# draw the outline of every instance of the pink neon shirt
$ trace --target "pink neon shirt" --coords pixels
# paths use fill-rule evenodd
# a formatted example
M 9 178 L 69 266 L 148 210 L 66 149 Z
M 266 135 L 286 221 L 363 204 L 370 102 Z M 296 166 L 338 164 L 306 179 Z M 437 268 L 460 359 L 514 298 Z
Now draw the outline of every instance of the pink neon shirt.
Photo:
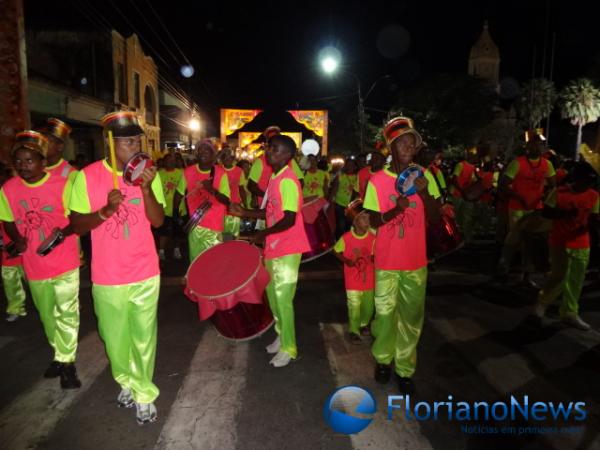
M 121 172 L 118 176 L 119 189 L 125 198 L 114 215 L 91 231 L 92 245 L 92 258 L 91 271 L 93 283 L 100 285 L 122 285 L 142 281 L 160 274 L 158 259 L 150 223 L 146 216 L 142 192 L 140 186 L 130 186 L 124 183 Z M 70 203 L 71 211 L 86 214 L 97 211 L 106 205 L 108 193 L 113 189 L 112 171 L 104 159 L 86 166 L 76 177 Z M 151 186 L 157 201 L 165 207 L 165 202 L 160 178 L 157 174 Z
M 410 204 L 408 208 L 389 222 L 378 227 L 375 249 L 375 268 L 382 270 L 417 270 L 427 265 L 426 248 L 426 223 L 424 205 L 422 200 L 417 193 L 408 197 Z M 368 184 L 365 196 L 364 208 L 382 213 L 387 212 L 395 206 L 398 193 L 395 188 L 396 175 L 385 169 L 373 175 Z
M 359 236 L 352 230 L 343 235 L 334 246 L 335 251 L 343 254 L 343 256 L 354 261 L 356 266 L 350 267 L 344 263 L 344 280 L 346 290 L 351 290 L 364 291 L 374 289 L 375 280 L 374 275 L 374 265 L 372 258 L 376 237 L 374 233 L 370 232 L 365 233 L 363 236 Z
M 67 178 L 55 177 L 48 174 L 38 182 L 29 184 L 19 177 L 13 177 L 5 183 L 0 194 L 0 220 L 8 222 L 14 222 L 20 234 L 27 239 L 27 248 L 23 255 L 23 264 L 26 275 L 29 280 L 46 280 L 78 268 L 80 263 L 78 246 L 76 236 L 72 235 L 66 238 L 63 243 L 57 246 L 46 256 L 38 256 L 37 251 L 38 247 L 50 235 L 55 227 L 62 228 L 68 225 L 68 210 L 66 206 L 70 190 L 70 184 Z

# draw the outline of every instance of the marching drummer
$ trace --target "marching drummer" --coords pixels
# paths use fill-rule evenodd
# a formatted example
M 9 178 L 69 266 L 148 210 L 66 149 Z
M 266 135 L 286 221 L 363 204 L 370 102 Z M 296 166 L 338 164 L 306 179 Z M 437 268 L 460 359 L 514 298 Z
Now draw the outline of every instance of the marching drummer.
M 245 175 L 243 169 L 236 164 L 234 153 L 228 146 L 220 151 L 220 158 L 222 166 L 226 173 L 231 197 L 231 202 L 245 205 L 247 192 L 244 187 L 246 183 Z M 228 214 L 225 216 L 224 229 L 224 233 L 228 233 L 237 238 L 240 233 L 240 229 L 241 221 L 239 217 Z
M 74 364 L 76 355 L 79 325 L 79 263 L 78 244 L 68 220 L 68 201 L 71 185 L 66 178 L 53 176 L 44 171 L 48 141 L 43 134 L 33 131 L 24 131 L 17 134 L 12 153 L 13 164 L 18 175 L 7 181 L 0 192 L 0 218 L 4 223 L 5 230 L 15 244 L 18 252 L 22 254 L 24 268 L 34 303 L 40 315 L 48 341 L 54 351 L 54 358 L 44 374 L 45 378 L 59 378 L 62 389 L 74 389 L 82 387 Z M 60 236 L 61 232 L 65 240 L 45 256 L 40 256 L 38 248 L 53 236 Z
M 206 201 L 210 202 L 210 207 L 189 233 L 188 238 L 190 262 L 194 260 L 203 251 L 221 242 L 225 217 L 231 196 L 227 174 L 221 166 L 215 164 L 217 153 L 216 149 L 210 140 L 206 139 L 197 144 L 197 163 L 186 168 L 177 188 L 174 201 L 174 208 L 179 208 L 182 197 L 187 192 L 186 200 L 189 214 L 192 218 L 196 210 Z
M 571 182 L 552 191 L 546 200 L 543 212 L 544 216 L 554 221 L 549 237 L 551 273 L 540 293 L 533 313 L 540 318 L 545 316 L 547 306 L 563 295 L 559 311 L 562 322 L 572 327 L 585 331 L 590 330 L 591 326 L 580 318 L 579 311 L 579 299 L 585 278 L 585 274 L 590 255 L 590 236 L 589 231 L 590 223 L 598 224 L 598 215 L 600 211 L 599 193 L 593 188 L 597 185 L 597 174 L 588 163 L 581 161 L 574 166 Z
M 255 234 L 253 240 L 257 243 L 265 242 L 264 256 L 266 269 L 272 279 L 266 289 L 271 310 L 275 318 L 275 329 L 278 335 L 274 342 L 266 347 L 267 352 L 275 355 L 269 363 L 275 367 L 283 367 L 297 357 L 293 304 L 296 288 L 301 255 L 310 249 L 304 226 L 302 215 L 302 188 L 292 169 L 288 165 L 296 151 L 296 145 L 290 137 L 283 135 L 275 135 L 269 139 L 266 155 L 266 160 L 273 172 L 266 191 L 267 202 L 266 210 L 254 211 L 245 209 L 238 205 L 231 205 L 231 213 L 245 217 L 266 219 L 267 228 Z
M 114 137 L 116 167 L 112 167 L 106 159 L 87 165 L 75 178 L 70 204 L 72 224 L 78 235 L 91 231 L 92 249 L 91 275 L 93 284 L 92 291 L 100 336 L 104 342 L 113 377 L 121 388 L 117 401 L 119 407 L 136 407 L 136 420 L 141 425 L 152 422 L 158 418 L 154 402 L 159 394 L 159 388 L 152 382 L 156 352 L 157 328 L 157 308 L 160 284 L 159 263 L 151 227 L 158 228 L 163 224 L 165 202 L 161 183 L 155 167 L 146 167 L 141 174 L 142 182 L 138 187 L 124 184 L 122 172 L 130 158 L 140 152 L 142 129 L 134 112 L 120 111 L 103 116 L 102 122 L 105 132 L 111 131 Z M 118 189 L 114 187 L 115 175 Z
M 182 215 L 182 208 L 176 209 L 173 206 L 176 189 L 183 175 L 183 169 L 177 167 L 177 161 L 175 152 L 168 152 L 162 159 L 163 166 L 158 171 L 160 178 L 166 203 L 165 210 L 165 219 L 163 225 L 158 229 L 159 241 L 159 259 L 163 260 L 166 258 L 165 253 L 165 249 L 170 240 L 173 245 L 173 259 L 182 259 L 180 247 L 180 242 L 177 219 Z
M 375 245 L 375 318 L 370 329 L 375 339 L 372 348 L 372 353 L 376 361 L 375 378 L 378 383 L 387 383 L 391 375 L 390 365 L 393 361 L 399 389 L 404 393 L 414 392 L 413 376 L 416 366 L 416 349 L 420 336 L 424 318 L 424 306 L 427 276 L 426 235 L 426 220 L 436 223 L 441 219 L 437 202 L 428 194 L 426 177 L 419 177 L 413 182 L 418 192 L 407 197 L 396 192 L 396 179 L 413 161 L 423 139 L 413 127 L 412 120 L 404 117 L 395 117 L 385 127 L 383 133 L 391 152 L 392 160 L 390 166 L 374 175 L 369 181 L 365 195 L 364 208 L 370 210 L 370 225 L 378 229 Z
M 375 235 L 370 228 L 369 213 L 363 210 L 361 203 L 358 199 L 356 204 L 351 204 L 347 210 L 347 214 L 352 221 L 352 229 L 344 234 L 337 242 L 334 247 L 335 256 L 344 264 L 344 279 L 347 299 L 349 326 L 349 338 L 351 343 L 359 345 L 362 341 L 361 337 L 370 335 L 369 327 L 374 311 L 374 271 L 373 258 Z
M 508 209 L 508 225 L 509 231 L 506 237 L 498 267 L 500 274 L 505 276 L 508 274 L 513 256 L 519 247 L 521 248 L 521 262 L 523 281 L 529 282 L 528 272 L 531 268 L 531 252 L 518 225 L 523 218 L 543 208 L 544 190 L 546 186 L 551 190 L 555 185 L 555 172 L 554 168 L 549 160 L 540 156 L 546 143 L 541 129 L 526 131 L 526 140 L 525 155 L 517 157 L 509 164 L 500 181 L 500 191 L 509 198 Z
M 261 205 L 262 201 L 273 171 L 266 161 L 266 150 L 259 158 L 255 159 L 250 169 L 247 187 L 250 192 L 257 197 L 259 208 Z M 281 129 L 277 126 L 268 126 L 263 133 L 263 136 L 267 145 L 270 138 L 281 134 Z M 304 175 L 293 157 L 288 164 L 302 185 Z
M 454 168 L 450 180 L 451 187 L 450 190 L 457 217 L 457 221 L 466 243 L 471 243 L 474 231 L 474 203 L 467 199 L 466 192 L 477 180 L 475 176 L 476 167 L 479 163 L 479 155 L 477 147 L 472 147 L 467 150 L 465 159 L 457 163 Z

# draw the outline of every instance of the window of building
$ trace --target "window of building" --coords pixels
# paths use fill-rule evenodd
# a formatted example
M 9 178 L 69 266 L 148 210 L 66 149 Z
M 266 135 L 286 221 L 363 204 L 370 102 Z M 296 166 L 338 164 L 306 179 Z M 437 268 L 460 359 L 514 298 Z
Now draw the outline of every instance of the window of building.
M 125 76 L 125 69 L 123 63 L 117 63 L 116 84 L 118 92 L 117 98 L 120 103 L 127 104 L 127 80 Z
M 148 125 L 157 125 L 156 120 L 156 104 L 154 92 L 151 86 L 147 85 L 145 89 L 144 99 L 145 109 L 145 120 Z
M 140 75 L 134 71 L 133 76 L 133 89 L 134 101 L 134 105 L 137 109 L 141 107 L 140 98 Z

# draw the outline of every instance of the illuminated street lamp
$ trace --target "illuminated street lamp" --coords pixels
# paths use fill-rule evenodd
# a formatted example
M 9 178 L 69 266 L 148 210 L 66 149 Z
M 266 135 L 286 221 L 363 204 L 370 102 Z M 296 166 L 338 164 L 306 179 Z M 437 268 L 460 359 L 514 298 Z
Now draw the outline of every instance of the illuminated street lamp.
M 363 99 L 361 84 L 360 80 L 356 74 L 340 68 L 341 58 L 341 53 L 335 47 L 327 46 L 319 52 L 319 60 L 322 70 L 328 75 L 332 75 L 339 70 L 353 77 L 357 84 L 358 104 L 359 133 L 360 135 L 360 151 L 363 152 L 364 148 L 365 109 L 364 102 L 373 90 L 378 82 L 384 79 L 389 79 L 390 75 L 385 75 L 376 80 L 370 87 L 365 97 Z
M 198 119 L 196 118 L 191 118 L 188 124 L 188 128 L 192 131 L 199 131 L 200 129 L 200 123 Z

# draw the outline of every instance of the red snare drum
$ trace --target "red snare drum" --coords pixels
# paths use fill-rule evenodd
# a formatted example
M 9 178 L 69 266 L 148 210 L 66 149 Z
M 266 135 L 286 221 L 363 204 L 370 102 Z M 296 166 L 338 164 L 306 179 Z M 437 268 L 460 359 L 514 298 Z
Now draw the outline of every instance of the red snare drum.
M 138 186 L 141 185 L 142 181 L 141 175 L 144 170 L 153 166 L 153 161 L 147 154 L 142 152 L 138 152 L 131 157 L 127 162 L 124 167 L 123 172 L 123 179 L 126 184 L 134 186 Z
M 263 294 L 270 278 L 268 273 L 264 267 L 259 249 L 243 241 L 235 240 L 216 245 L 200 254 L 191 264 L 186 275 L 185 295 L 198 304 L 199 318 L 203 320 L 210 318 L 218 333 L 226 338 L 234 340 L 248 340 L 262 335 L 274 322 L 273 315 L 263 299 Z
M 335 239 L 326 210 L 331 209 L 328 202 L 323 198 L 318 197 L 310 199 L 303 204 L 302 211 L 305 229 L 311 250 L 302 254 L 302 258 L 301 262 L 307 262 L 317 258 L 329 252 L 335 244 Z
M 437 259 L 449 254 L 459 249 L 465 244 L 456 223 L 454 210 L 451 204 L 443 204 L 441 212 L 441 221 L 437 224 L 427 225 L 427 253 L 429 259 Z

